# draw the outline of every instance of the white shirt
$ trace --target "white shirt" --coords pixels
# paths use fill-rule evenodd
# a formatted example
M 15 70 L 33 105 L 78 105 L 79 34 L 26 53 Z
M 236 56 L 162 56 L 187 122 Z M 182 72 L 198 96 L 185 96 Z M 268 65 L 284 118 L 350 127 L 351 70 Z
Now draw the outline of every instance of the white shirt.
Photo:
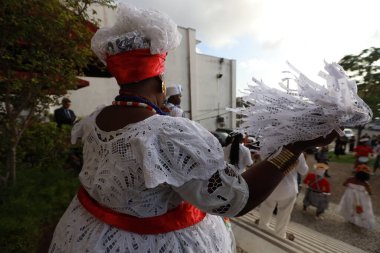
M 173 117 L 183 117 L 183 110 L 179 107 L 171 103 L 167 103 L 166 107 L 170 110 L 169 115 Z
M 301 175 L 305 175 L 308 171 L 308 169 L 309 169 L 303 154 L 302 153 L 298 159 L 298 162 L 296 166 L 289 174 L 284 177 L 280 183 L 271 194 L 268 198 L 268 199 L 275 200 L 277 201 L 286 199 L 296 195 L 298 192 L 297 172 L 301 174 Z
M 377 144 L 375 148 L 373 149 L 373 153 L 376 155 L 380 155 L 380 144 Z
M 253 163 L 253 161 L 251 157 L 251 153 L 249 149 L 242 144 L 239 144 L 239 158 L 238 167 L 237 169 L 240 174 L 244 172 L 246 167 L 252 165 Z M 229 163 L 230 159 L 231 144 L 227 145 L 229 146 L 224 147 L 224 157 L 225 161 Z

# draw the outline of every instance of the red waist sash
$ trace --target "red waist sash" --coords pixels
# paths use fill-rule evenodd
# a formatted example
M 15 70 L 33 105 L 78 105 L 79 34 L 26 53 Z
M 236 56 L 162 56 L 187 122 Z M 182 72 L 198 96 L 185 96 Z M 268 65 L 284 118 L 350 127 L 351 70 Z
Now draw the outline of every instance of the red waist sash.
M 86 190 L 82 187 L 78 190 L 77 196 L 80 202 L 87 211 L 100 220 L 105 223 L 126 231 L 141 234 L 162 234 L 192 226 L 203 220 L 206 214 L 190 204 L 186 202 L 184 202 L 177 207 L 160 216 L 141 218 L 117 212 L 109 208 L 102 206 L 88 194 Z

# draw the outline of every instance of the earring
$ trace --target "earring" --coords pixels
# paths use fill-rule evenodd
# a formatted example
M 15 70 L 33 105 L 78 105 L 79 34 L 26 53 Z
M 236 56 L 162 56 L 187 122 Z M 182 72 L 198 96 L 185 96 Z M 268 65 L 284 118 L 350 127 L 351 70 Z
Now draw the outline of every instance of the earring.
M 162 92 L 165 96 L 166 94 L 166 86 L 165 82 L 162 81 Z
M 164 81 L 163 74 L 162 74 L 158 75 L 158 76 L 162 83 L 162 87 L 160 88 L 162 88 L 162 92 L 166 97 L 166 85 Z

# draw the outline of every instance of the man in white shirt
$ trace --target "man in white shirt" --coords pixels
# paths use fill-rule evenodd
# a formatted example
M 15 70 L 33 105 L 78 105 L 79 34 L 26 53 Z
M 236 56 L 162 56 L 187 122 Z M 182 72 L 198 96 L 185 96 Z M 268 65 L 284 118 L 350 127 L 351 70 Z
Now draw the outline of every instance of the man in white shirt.
M 183 111 L 180 107 L 181 102 L 182 90 L 182 86 L 179 84 L 173 86 L 167 87 L 166 92 L 167 101 L 166 106 L 169 111 L 169 115 L 173 117 L 183 117 L 184 112 Z
M 277 204 L 277 209 L 276 224 L 274 233 L 278 236 L 282 238 L 287 238 L 286 230 L 290 220 L 290 218 L 298 192 L 297 172 L 304 176 L 308 171 L 308 166 L 306 162 L 305 158 L 303 154 L 301 154 L 296 165 L 295 164 L 296 168 L 289 173 L 280 183 L 271 194 L 260 206 L 259 212 L 260 216 L 259 227 L 270 231 L 269 225 L 272 214 Z M 290 235 L 287 239 L 294 240 L 294 236 Z

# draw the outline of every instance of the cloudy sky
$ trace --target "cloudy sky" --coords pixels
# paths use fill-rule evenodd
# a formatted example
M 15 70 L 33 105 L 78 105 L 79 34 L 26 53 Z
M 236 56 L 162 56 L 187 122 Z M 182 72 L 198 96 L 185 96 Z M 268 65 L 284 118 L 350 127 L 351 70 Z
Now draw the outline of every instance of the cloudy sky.
M 313 79 L 323 67 L 323 60 L 338 62 L 344 56 L 348 54 L 356 54 L 366 48 L 374 46 L 380 47 L 380 0 L 374 0 L 213 0 L 128 0 L 127 2 L 139 7 L 147 7 L 157 9 L 166 13 L 180 26 L 189 27 L 196 29 L 197 39 L 203 43 L 198 44 L 198 51 L 205 54 L 237 60 L 237 82 L 238 96 L 251 80 L 252 75 L 270 85 L 275 85 L 284 75 L 280 73 L 287 69 L 286 61 L 290 62 Z

